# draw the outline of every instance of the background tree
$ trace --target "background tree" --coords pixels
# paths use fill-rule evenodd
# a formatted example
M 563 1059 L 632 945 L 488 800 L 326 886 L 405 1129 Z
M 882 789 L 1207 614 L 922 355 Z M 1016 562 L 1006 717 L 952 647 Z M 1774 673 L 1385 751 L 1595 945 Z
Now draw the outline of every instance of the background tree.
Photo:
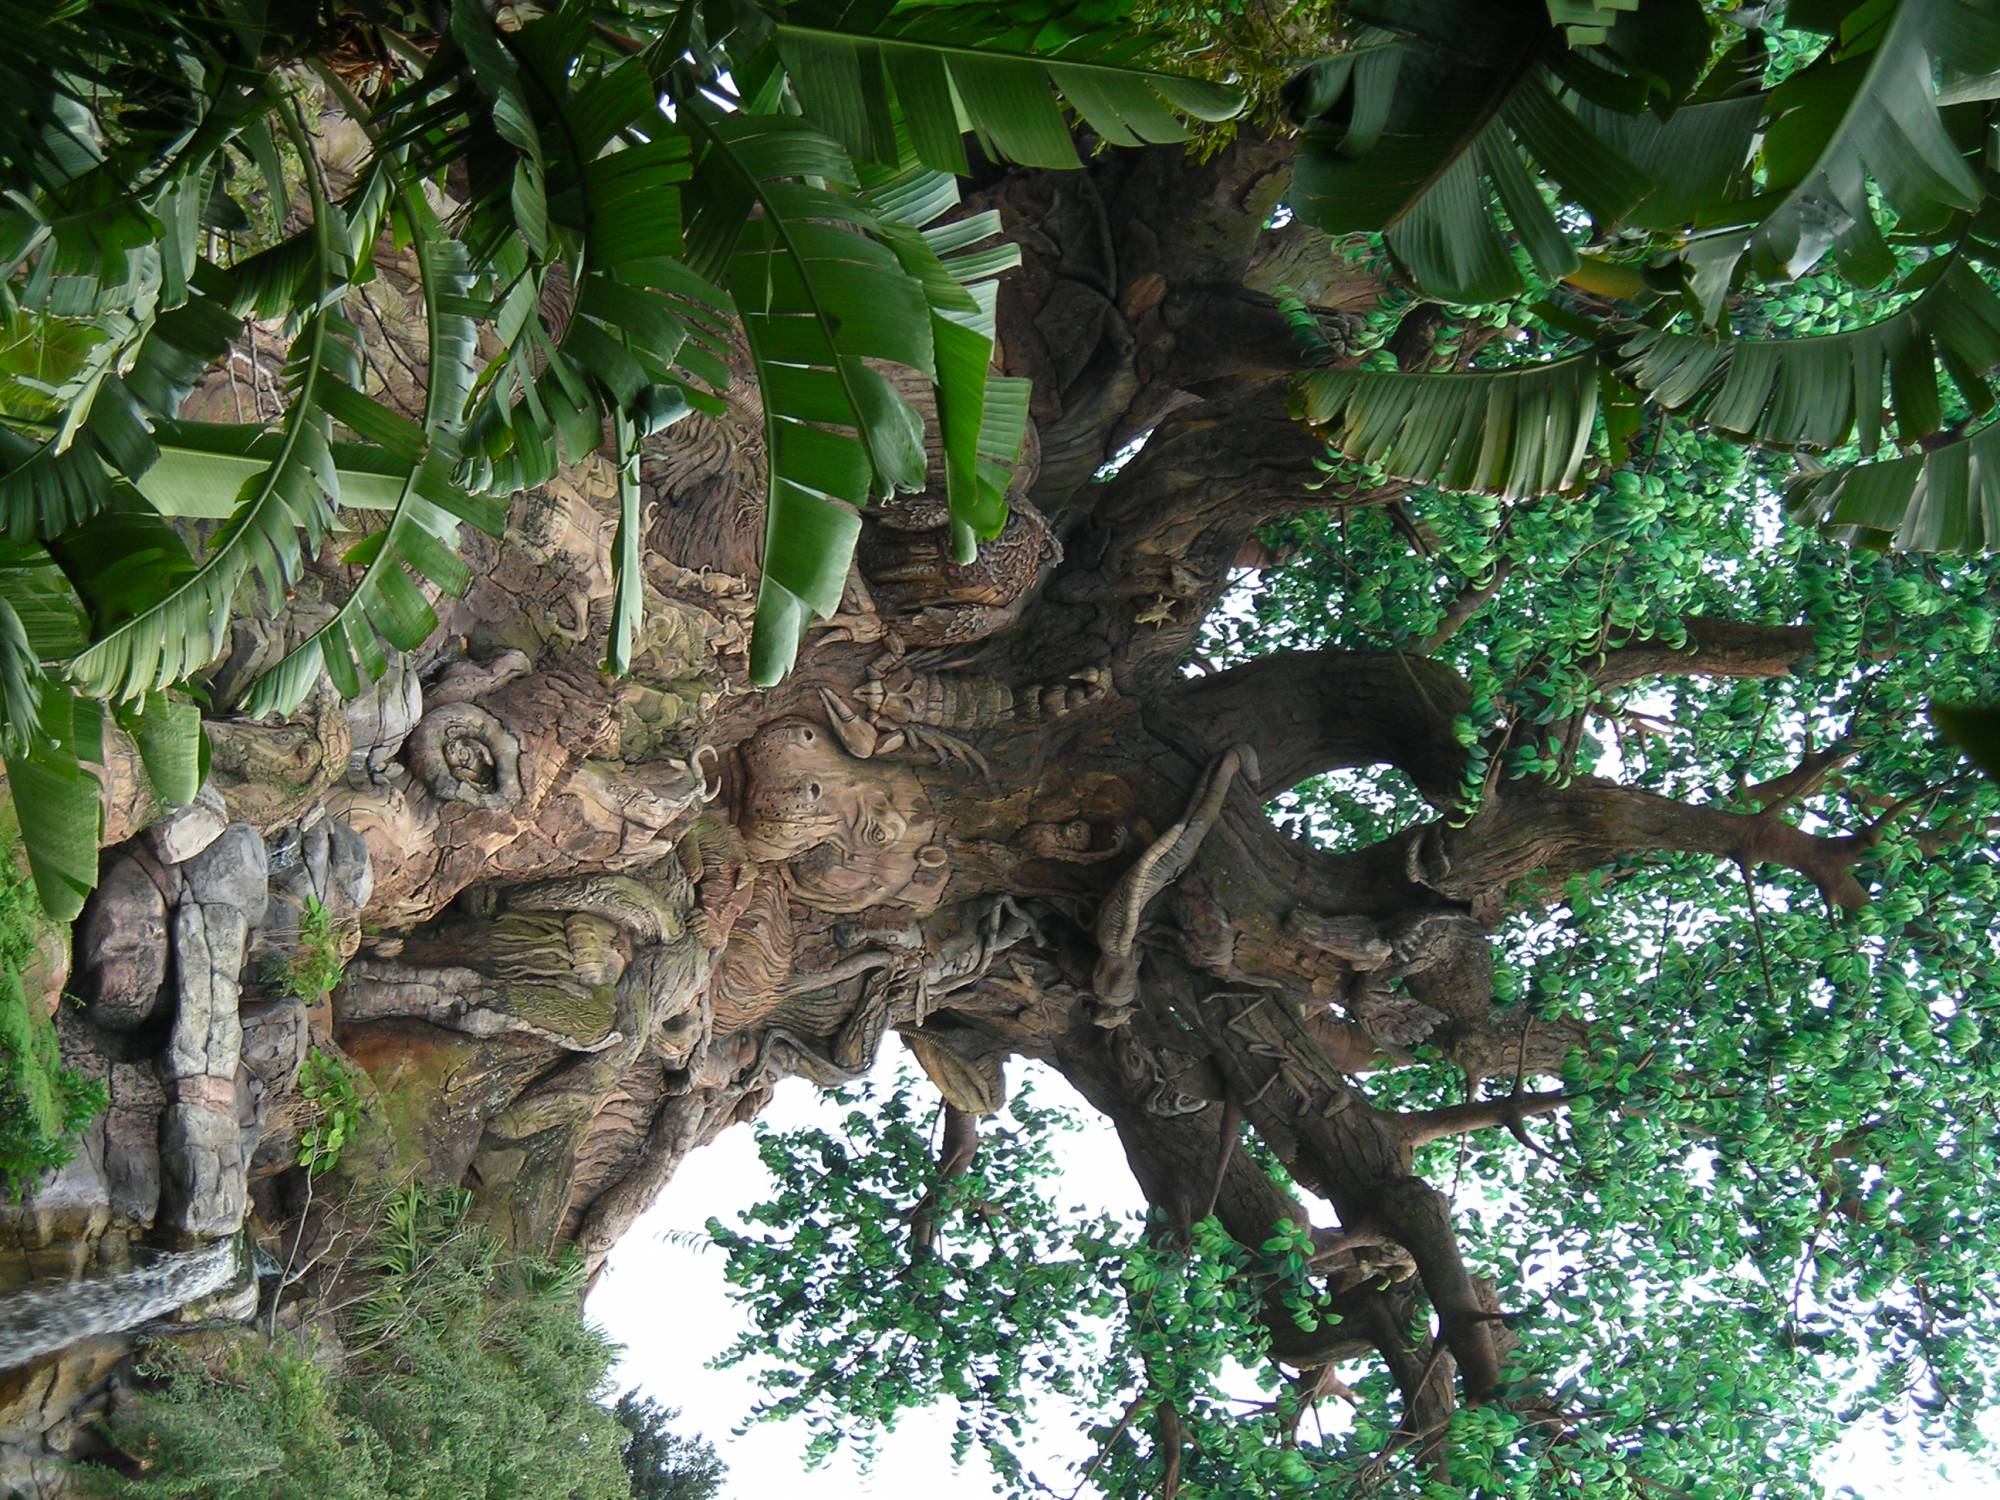
M 622 1393 L 612 1407 L 613 1414 L 631 1436 L 622 1453 L 635 1500 L 712 1500 L 719 1494 L 727 1472 L 711 1444 L 699 1436 L 689 1437 L 672 1430 L 680 1412 L 630 1390 Z
M 101 737 L 118 836 L 148 812 L 95 705 L 110 701 L 168 796 L 199 774 L 188 713 L 153 695 L 201 670 L 230 795 L 273 825 L 331 810 L 362 831 L 375 862 L 364 946 L 332 1000 L 340 1040 L 380 1085 L 400 1158 L 466 1184 L 511 1243 L 602 1256 L 691 1148 L 758 1109 L 779 1077 L 851 1082 L 895 1028 L 944 1097 L 934 1181 L 918 1186 L 897 1114 L 857 1115 L 825 1225 L 743 1273 L 773 1330 L 802 1324 L 800 1389 L 839 1434 L 955 1383 L 825 1365 L 847 1319 L 909 1350 L 956 1324 L 996 1455 L 1021 1419 L 1007 1318 L 1048 1319 L 1048 1286 L 1113 1272 L 1127 1313 L 1102 1360 L 1049 1351 L 1053 1377 L 1117 1410 L 1092 1477 L 1113 1492 L 1796 1490 L 1836 1411 L 1887 1411 L 1967 1445 L 1989 1400 L 1989 859 L 1996 795 L 1923 731 L 1920 701 L 1992 698 L 1990 566 L 1911 555 L 1986 539 L 1988 379 L 2000 348 L 1989 254 L 1997 29 L 1972 3 L 1803 4 L 1731 17 L 1670 0 L 1625 9 L 1439 2 L 1272 22 L 1302 50 L 1290 88 L 1231 138 L 1078 157 L 1064 104 L 1101 143 L 1139 147 L 1234 107 L 1221 87 L 1131 69 L 1163 56 L 1114 9 L 612 7 L 497 19 L 479 7 L 258 29 L 237 10 L 67 12 L 41 24 L 7 275 L 25 353 L 8 517 L 21 549 L 6 689 L 15 798 L 52 909 L 86 885 L 98 795 L 77 769 Z M 1035 1286 L 953 1248 L 988 1212 L 976 1121 L 1003 1106 L 1008 1056 L 1048 1061 L 1114 1124 L 1155 1217 L 1141 1244 L 1078 1251 Z M 232 387 L 203 373 L 256 336 L 285 346 L 278 415 L 208 430 Z M 423 717 L 367 747 L 359 786 L 318 728 L 386 717 L 391 647 L 410 649 Z M 1233 1412 L 1217 1384 L 1227 1357 L 1279 1371 L 1270 1411 Z M 1226 70 L 1230 17 L 1180 19 L 1172 42 Z M 383 528 L 328 546 L 334 496 L 379 498 Z M 1781 482 L 1800 517 L 1904 551 L 1853 550 L 1779 519 Z M 1357 1418 L 1322 1437 L 1304 1414 L 1346 1390 Z M 343 115 L 358 136 L 340 187 L 326 138 Z M 361 296 L 404 288 L 400 332 Z M 854 1244 L 858 1282 L 811 1257 Z M 1024 1198 L 1022 1234 L 1064 1234 Z

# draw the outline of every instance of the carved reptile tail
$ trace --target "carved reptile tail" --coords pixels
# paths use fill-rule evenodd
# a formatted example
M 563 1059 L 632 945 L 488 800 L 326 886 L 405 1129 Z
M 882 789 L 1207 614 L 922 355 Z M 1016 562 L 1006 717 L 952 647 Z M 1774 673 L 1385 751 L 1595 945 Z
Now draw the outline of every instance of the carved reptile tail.
M 1199 782 L 1181 819 L 1155 840 L 1125 872 L 1101 905 L 1095 930 L 1101 955 L 1093 982 L 1098 995 L 1110 1010 L 1099 1018 L 1099 1025 L 1119 1025 L 1137 996 L 1137 966 L 1134 952 L 1144 911 L 1150 902 L 1186 871 L 1221 810 L 1233 780 L 1240 770 L 1254 786 L 1260 775 L 1255 749 L 1241 742 L 1228 748 L 1213 762 Z

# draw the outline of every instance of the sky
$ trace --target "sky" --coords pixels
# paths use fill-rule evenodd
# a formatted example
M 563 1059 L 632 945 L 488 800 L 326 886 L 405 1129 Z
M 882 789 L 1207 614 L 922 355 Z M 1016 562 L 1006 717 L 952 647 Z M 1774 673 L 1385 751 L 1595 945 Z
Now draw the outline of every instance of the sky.
M 757 1156 L 752 1128 L 738 1125 L 689 1157 L 660 1199 L 615 1248 L 585 1310 L 626 1348 L 616 1379 L 683 1411 L 676 1430 L 708 1436 L 730 1469 L 722 1500 L 789 1500 L 789 1492 L 815 1500 L 943 1500 L 991 1494 L 993 1479 L 978 1451 L 954 1472 L 949 1451 L 955 1412 L 948 1405 L 908 1417 L 884 1442 L 872 1471 L 864 1474 L 843 1454 L 801 1480 L 805 1433 L 800 1426 L 767 1422 L 735 1436 L 760 1394 L 747 1369 L 710 1370 L 707 1363 L 751 1326 L 723 1280 L 724 1256 L 700 1231 L 711 1214 L 733 1225 L 736 1215 L 770 1194 L 774 1184 Z M 1849 1486 L 1867 1500 L 2000 1500 L 2000 1479 L 1967 1462 L 1953 1462 L 1941 1474 L 1933 1462 L 1893 1455 L 1879 1430 L 1859 1431 L 1822 1469 L 1830 1496 Z M 1037 1102 L 1069 1107 L 1087 1126 L 1064 1139 L 1057 1154 L 1063 1172 L 1055 1197 L 1121 1214 L 1143 1206 L 1111 1129 L 1051 1070 L 1035 1069 Z M 1051 1419 L 1036 1427 L 1048 1439 L 1034 1468 L 1064 1492 L 1092 1451 L 1078 1423 Z M 839 1110 L 804 1080 L 782 1083 L 762 1120 L 780 1130 L 836 1120 Z M 901 1049 L 886 1046 L 873 1076 L 885 1089 L 893 1084 Z M 1023 1064 L 1009 1064 L 1010 1081 Z

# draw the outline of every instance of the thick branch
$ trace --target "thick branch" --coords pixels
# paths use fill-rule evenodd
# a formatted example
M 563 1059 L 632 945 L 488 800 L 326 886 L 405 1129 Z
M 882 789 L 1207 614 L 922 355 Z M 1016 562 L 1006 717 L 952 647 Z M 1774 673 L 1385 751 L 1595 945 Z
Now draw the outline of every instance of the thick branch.
M 939 1147 L 936 1180 L 907 1215 L 911 1226 L 910 1257 L 912 1265 L 930 1256 L 936 1235 L 935 1211 L 940 1200 L 953 1182 L 964 1175 L 976 1154 L 979 1140 L 977 1116 L 948 1104 L 944 1108 L 943 1132 Z
M 1687 633 L 1686 645 L 1676 650 L 1657 638 L 1635 642 L 1605 652 L 1590 674 L 1599 686 L 1607 689 L 1649 677 L 1692 675 L 1731 678 L 1773 678 L 1787 676 L 1814 645 L 1814 630 L 1809 626 L 1774 626 L 1695 616 L 1683 622 Z
M 1579 778 L 1566 787 L 1538 785 L 1496 793 L 1469 824 L 1459 830 L 1435 823 L 1422 830 L 1410 850 L 1412 872 L 1429 888 L 1476 906 L 1500 904 L 1511 887 L 1532 877 L 1551 890 L 1567 877 L 1648 850 L 1703 853 L 1749 865 L 1773 864 L 1808 876 L 1831 904 L 1857 909 L 1869 899 L 1851 869 L 1880 840 L 1879 828 L 1843 836 L 1814 836 L 1770 813 L 1744 814 L 1680 801 L 1592 778 Z
M 1111 482 L 1099 488 L 1091 514 L 1065 538 L 1066 560 L 1032 610 L 1022 637 L 1034 647 L 1039 674 L 1110 662 L 1121 691 L 1129 693 L 1167 682 L 1225 589 L 1243 544 L 1264 521 L 1312 506 L 1339 504 L 1339 498 L 1308 490 L 1321 448 L 1284 410 L 1284 380 L 1275 377 L 1235 384 L 1215 397 L 1187 405 L 1161 421 L 1141 450 Z
M 1402 770 L 1430 802 L 1443 806 L 1456 792 L 1464 752 L 1452 736 L 1452 719 L 1465 710 L 1470 695 L 1462 678 L 1448 665 L 1409 653 L 1326 651 L 1277 653 L 1218 674 L 1176 683 L 1148 722 L 1155 732 L 1205 760 L 1239 739 L 1257 750 L 1266 797 L 1327 770 L 1386 764 Z

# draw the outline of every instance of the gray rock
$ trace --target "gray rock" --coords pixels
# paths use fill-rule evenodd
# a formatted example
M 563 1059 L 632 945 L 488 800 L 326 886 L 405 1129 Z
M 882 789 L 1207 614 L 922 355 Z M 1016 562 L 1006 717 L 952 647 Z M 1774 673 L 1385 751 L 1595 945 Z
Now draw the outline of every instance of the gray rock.
M 192 1236 L 218 1238 L 235 1233 L 246 1214 L 248 1158 L 245 1134 L 232 1113 L 225 1113 L 202 1102 L 170 1104 L 163 1121 L 161 1134 L 162 1200 L 161 1223 L 168 1229 Z
M 155 882 L 129 852 L 111 861 L 83 916 L 78 933 L 78 952 L 83 956 L 89 1017 L 98 1025 L 115 1032 L 135 1028 L 157 1012 L 163 1003 L 167 952 L 166 903 Z
M 251 824 L 240 822 L 229 825 L 207 848 L 180 867 L 186 884 L 185 900 L 234 908 L 252 928 L 263 921 L 268 901 L 268 858 L 264 840 Z
M 175 1080 L 202 1077 L 230 1079 L 235 1074 L 240 1057 L 242 1036 L 239 1017 L 240 973 L 250 933 L 242 913 L 232 905 L 184 903 L 175 913 L 174 928 L 178 1005 L 162 1066 L 165 1077 Z
M 111 1105 L 103 1119 L 103 1172 L 112 1213 L 117 1220 L 142 1228 L 151 1226 L 157 1214 L 160 1196 L 159 1125 L 166 1106 L 165 1093 L 155 1067 L 149 1062 L 113 1063 L 109 1079 Z
M 306 1055 L 308 1044 L 307 1008 L 295 1000 L 250 1003 L 241 1008 L 242 1063 L 254 1080 L 265 1092 L 281 1092 L 291 1088 Z
M 327 860 L 324 886 L 316 893 L 329 911 L 339 918 L 358 917 L 371 898 L 373 886 L 372 865 L 368 847 L 361 835 L 343 820 L 329 817 L 313 831 L 324 830 L 327 840 Z
M 210 846 L 229 825 L 229 814 L 221 795 L 212 783 L 204 783 L 192 803 L 178 809 L 147 831 L 146 837 L 160 859 L 168 864 L 176 864 L 190 859 Z

